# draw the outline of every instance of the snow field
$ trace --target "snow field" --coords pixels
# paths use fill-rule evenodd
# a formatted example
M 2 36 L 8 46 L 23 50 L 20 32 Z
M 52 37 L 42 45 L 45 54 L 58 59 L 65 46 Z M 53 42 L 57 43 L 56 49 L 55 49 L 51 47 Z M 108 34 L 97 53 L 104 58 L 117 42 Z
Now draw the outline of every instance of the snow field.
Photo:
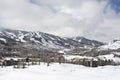
M 2 68 L 0 68 L 0 80 L 119 80 L 120 78 L 119 73 L 120 75 L 120 66 L 107 66 L 94 68 L 86 67 L 80 65 L 66 64 L 62 64 L 54 63 L 49 65 L 51 66 L 45 66 L 48 64 L 41 63 L 41 65 L 37 65 L 29 66 L 28 68 L 22 69 L 13 69 L 13 66 Z

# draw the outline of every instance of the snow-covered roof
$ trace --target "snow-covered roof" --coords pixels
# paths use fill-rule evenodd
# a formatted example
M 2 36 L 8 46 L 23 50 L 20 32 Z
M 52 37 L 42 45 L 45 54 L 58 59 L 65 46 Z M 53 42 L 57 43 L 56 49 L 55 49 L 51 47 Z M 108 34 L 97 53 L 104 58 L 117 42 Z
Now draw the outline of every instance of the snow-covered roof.
M 65 52 L 61 50 L 59 51 L 58 52 L 58 53 L 65 54 Z
M 22 58 L 17 58 L 7 57 L 3 59 L 6 60 L 11 60 L 11 59 L 15 61 L 17 61 L 17 60 Z
M 87 58 L 85 59 L 90 59 L 90 60 L 94 58 L 92 57 L 83 56 L 75 55 L 64 55 L 65 59 L 69 60 L 76 59 L 82 59 Z

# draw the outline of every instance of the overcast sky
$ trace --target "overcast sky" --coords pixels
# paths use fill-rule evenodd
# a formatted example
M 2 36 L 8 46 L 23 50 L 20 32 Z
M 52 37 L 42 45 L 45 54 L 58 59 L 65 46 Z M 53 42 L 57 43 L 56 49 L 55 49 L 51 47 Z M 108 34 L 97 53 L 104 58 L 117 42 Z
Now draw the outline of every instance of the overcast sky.
M 120 39 L 120 0 L 0 0 L 0 27 L 4 27 L 14 29 L 26 30 L 35 31 L 39 31 L 53 34 L 66 37 L 81 36 L 88 37 L 86 38 L 94 39 L 106 42 L 109 41 L 114 40 L 112 39 L 119 37 Z

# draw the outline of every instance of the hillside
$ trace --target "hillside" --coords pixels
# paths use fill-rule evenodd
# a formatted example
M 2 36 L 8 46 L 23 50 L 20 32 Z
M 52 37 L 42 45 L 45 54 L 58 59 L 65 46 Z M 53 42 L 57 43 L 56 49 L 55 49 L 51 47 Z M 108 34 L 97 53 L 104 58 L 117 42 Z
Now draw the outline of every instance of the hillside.
M 76 40 L 69 38 L 65 38 L 57 36 L 50 34 L 37 31 L 26 31 L 14 30 L 6 29 L 2 29 L 0 32 L 0 43 L 3 44 L 10 44 L 25 43 L 29 43 L 40 44 L 40 45 L 52 48 L 66 48 L 81 47 L 85 47 L 83 46 L 88 45 L 93 46 L 92 44 L 94 43 L 94 46 L 98 46 L 103 45 L 103 43 L 101 42 L 96 41 L 96 42 L 93 42 L 93 40 L 91 40 L 84 38 L 88 41 L 85 42 L 85 40 L 83 40 L 80 42 Z M 89 44 L 88 42 L 89 40 Z

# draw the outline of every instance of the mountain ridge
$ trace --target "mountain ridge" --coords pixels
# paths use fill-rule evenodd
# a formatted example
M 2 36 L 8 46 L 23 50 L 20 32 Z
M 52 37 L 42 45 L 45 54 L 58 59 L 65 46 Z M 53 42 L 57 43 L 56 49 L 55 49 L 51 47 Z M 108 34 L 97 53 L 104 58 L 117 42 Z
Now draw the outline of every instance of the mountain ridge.
M 85 39 L 81 42 L 78 41 L 71 38 L 63 37 L 55 36 L 55 35 L 42 32 L 38 31 L 29 31 L 17 30 L 7 29 L 4 29 L 0 30 L 0 43 L 5 44 L 10 44 L 25 43 L 30 43 L 41 44 L 41 45 L 53 48 L 68 48 L 83 47 L 84 45 L 88 45 L 93 46 L 92 43 L 93 45 L 93 41 L 88 39 L 84 38 Z M 94 46 L 98 47 L 99 46 L 103 45 L 103 43 L 98 41 L 95 41 L 99 43 L 94 43 Z M 87 41 L 89 41 L 89 45 L 87 42 Z M 86 42 L 83 42 L 84 41 L 86 40 Z

